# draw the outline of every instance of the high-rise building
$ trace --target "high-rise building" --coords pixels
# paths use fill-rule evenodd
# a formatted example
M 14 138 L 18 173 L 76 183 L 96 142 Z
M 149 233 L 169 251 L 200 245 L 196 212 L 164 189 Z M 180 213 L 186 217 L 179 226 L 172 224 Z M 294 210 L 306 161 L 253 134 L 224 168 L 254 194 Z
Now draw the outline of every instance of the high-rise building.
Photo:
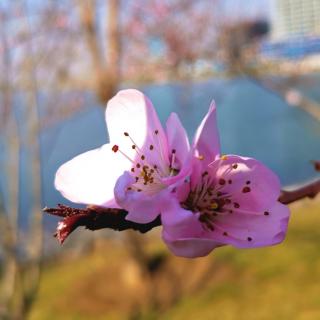
M 273 40 L 282 40 L 295 37 L 304 36 L 320 36 L 320 0 L 275 0 L 275 4 L 272 21 L 272 36 Z

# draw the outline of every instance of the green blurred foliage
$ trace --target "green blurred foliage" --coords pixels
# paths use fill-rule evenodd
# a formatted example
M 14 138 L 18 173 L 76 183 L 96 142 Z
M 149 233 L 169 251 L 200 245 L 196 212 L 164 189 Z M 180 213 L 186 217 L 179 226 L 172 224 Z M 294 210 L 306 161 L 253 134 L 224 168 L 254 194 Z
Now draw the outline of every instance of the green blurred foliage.
M 85 256 L 70 260 L 63 258 L 57 263 L 53 263 L 45 267 L 39 293 L 29 320 L 56 319 L 129 319 L 129 312 L 132 319 L 165 319 L 182 320 L 195 319 L 208 320 L 216 318 L 227 320 L 244 320 L 295 319 L 299 320 L 320 319 L 320 297 L 319 293 L 320 265 L 319 250 L 320 230 L 319 199 L 314 201 L 306 200 L 292 206 L 292 216 L 288 236 L 284 243 L 275 247 L 247 250 L 240 250 L 230 247 L 220 248 L 207 257 L 197 260 L 202 263 L 213 263 L 212 273 L 197 290 L 187 293 L 171 308 L 163 310 L 163 314 L 152 314 L 146 311 L 134 317 L 135 304 L 131 302 L 142 293 L 137 290 L 127 290 L 121 285 L 123 278 L 119 270 L 127 263 L 125 249 L 121 244 L 107 243 Z M 185 268 L 190 276 L 197 272 L 194 261 L 173 257 L 176 268 Z M 153 250 L 166 250 L 161 242 L 152 243 Z

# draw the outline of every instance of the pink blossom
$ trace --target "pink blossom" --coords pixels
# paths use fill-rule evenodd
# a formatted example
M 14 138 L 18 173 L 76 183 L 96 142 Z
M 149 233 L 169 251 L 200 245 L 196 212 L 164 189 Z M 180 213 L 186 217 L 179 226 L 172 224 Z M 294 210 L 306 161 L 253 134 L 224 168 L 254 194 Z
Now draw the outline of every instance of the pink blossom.
M 161 216 L 163 228 L 162 236 L 168 247 L 175 255 L 192 258 L 206 255 L 215 248 L 225 245 L 232 245 L 239 248 L 249 248 L 273 245 L 283 241 L 287 228 L 289 216 L 289 208 L 278 201 L 280 193 L 280 182 L 276 175 L 269 169 L 255 159 L 247 158 L 234 155 L 220 155 L 218 133 L 216 128 L 215 109 L 213 103 L 208 113 L 197 131 L 192 150 L 194 157 L 190 179 L 184 181 L 183 189 L 189 188 L 183 201 L 171 201 Z
M 110 142 L 98 149 L 92 150 L 78 156 L 61 166 L 56 174 L 55 186 L 65 197 L 73 202 L 108 207 L 121 207 L 128 211 L 127 219 L 140 223 L 146 223 L 155 219 L 163 209 L 167 199 L 171 197 L 172 186 L 189 174 L 188 157 L 190 148 L 186 134 L 177 116 L 173 114 L 168 118 L 166 131 L 163 129 L 152 104 L 150 100 L 139 91 L 130 89 L 121 91 L 107 103 L 106 120 L 109 134 Z
M 216 247 L 230 245 L 241 248 L 257 247 L 277 244 L 283 240 L 286 233 L 289 215 L 289 209 L 278 202 L 280 191 L 280 184 L 276 175 L 257 160 L 233 155 L 221 156 L 219 138 L 216 122 L 216 109 L 213 102 L 207 114 L 198 128 L 191 149 L 184 129 L 176 114 L 171 114 L 164 130 L 149 99 L 137 90 L 123 90 L 108 102 L 106 113 L 106 120 L 111 142 L 98 149 L 81 154 L 60 167 L 56 175 L 55 186 L 65 197 L 74 202 L 107 207 L 119 207 L 128 211 L 126 219 L 139 223 L 147 223 L 153 221 L 160 213 L 163 227 L 162 236 L 169 249 L 178 256 L 191 257 L 204 256 Z

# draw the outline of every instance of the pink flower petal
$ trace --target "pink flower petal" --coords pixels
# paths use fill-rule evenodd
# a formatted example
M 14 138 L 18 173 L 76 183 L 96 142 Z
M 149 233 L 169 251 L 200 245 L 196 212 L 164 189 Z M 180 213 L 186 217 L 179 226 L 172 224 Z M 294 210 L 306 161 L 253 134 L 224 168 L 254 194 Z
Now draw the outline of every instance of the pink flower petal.
M 273 207 L 258 214 L 256 212 L 252 213 L 241 211 L 234 211 L 234 214 L 223 216 L 218 216 L 214 224 L 216 229 L 213 233 L 214 237 L 219 241 L 225 241 L 223 242 L 239 248 L 249 248 L 274 245 L 283 241 L 287 231 L 289 217 L 290 213 L 288 207 L 277 202 Z
M 207 255 L 214 249 L 223 245 L 210 239 L 196 238 L 182 238 L 176 239 L 178 238 L 173 237 L 169 234 L 163 228 L 162 237 L 170 251 L 177 256 L 188 258 L 193 258 L 202 257 Z
M 55 186 L 57 190 L 61 192 L 63 196 L 73 202 L 78 203 L 106 206 L 110 205 L 115 206 L 113 189 L 118 178 L 128 166 L 128 162 L 124 157 L 119 157 L 110 149 L 112 148 L 108 143 L 100 148 L 83 153 L 62 165 L 58 170 L 55 177 Z
M 269 169 L 261 163 L 254 159 L 231 155 L 227 155 L 225 160 L 219 159 L 210 164 L 211 170 L 209 174 L 216 177 L 216 183 L 219 187 L 219 191 L 231 196 L 232 204 L 238 203 L 241 209 L 255 211 L 260 211 L 276 202 L 280 194 L 280 182 L 277 176 Z
M 206 165 L 218 157 L 220 153 L 220 146 L 219 135 L 217 126 L 216 121 L 216 109 L 214 101 L 213 101 L 210 106 L 209 110 L 207 114 L 198 128 L 194 139 L 193 146 L 196 150 L 196 156 L 202 157 L 204 162 Z
M 289 208 L 277 202 L 268 210 L 261 212 L 236 211 L 232 214 L 220 215 L 216 216 L 212 221 L 212 229 L 207 228 L 199 220 L 200 213 L 195 213 L 180 207 L 178 203 L 171 203 L 163 213 L 161 217 L 163 228 L 162 236 L 169 249 L 176 255 L 186 257 L 199 257 L 207 254 L 215 248 L 225 245 L 232 245 L 239 248 L 250 248 L 274 245 L 283 241 L 285 237 L 287 229 L 289 217 Z
M 166 126 L 166 130 L 168 141 L 169 148 L 169 152 L 175 149 L 175 153 L 178 162 L 177 165 L 181 168 L 187 159 L 189 154 L 190 147 L 188 137 L 184 128 L 181 123 L 177 114 L 171 113 L 167 121 Z
M 136 190 L 128 190 L 128 187 L 131 187 L 135 180 L 133 176 L 128 172 L 124 172 L 123 176 L 120 176 L 117 182 L 115 187 L 114 192 L 117 202 L 121 207 L 128 211 L 126 218 L 128 220 L 139 223 L 148 223 L 154 220 L 162 211 L 166 206 L 169 197 L 167 189 L 159 190 L 153 193 L 139 192 Z
M 106 120 L 111 143 L 116 145 L 128 156 L 133 160 L 142 155 L 147 158 L 149 163 L 156 164 L 160 167 L 164 167 L 165 164 L 169 166 L 168 148 L 165 133 L 162 127 L 155 110 L 150 100 L 142 92 L 132 89 L 120 91 L 108 102 L 106 112 Z M 131 145 L 136 145 L 138 148 L 133 149 Z
M 192 258 L 204 256 L 206 255 L 215 248 L 222 245 L 209 237 L 212 236 L 203 227 L 199 221 L 199 214 L 181 208 L 178 202 L 171 201 L 167 208 L 163 211 L 161 216 L 163 228 L 162 236 L 164 241 L 173 253 L 178 256 Z

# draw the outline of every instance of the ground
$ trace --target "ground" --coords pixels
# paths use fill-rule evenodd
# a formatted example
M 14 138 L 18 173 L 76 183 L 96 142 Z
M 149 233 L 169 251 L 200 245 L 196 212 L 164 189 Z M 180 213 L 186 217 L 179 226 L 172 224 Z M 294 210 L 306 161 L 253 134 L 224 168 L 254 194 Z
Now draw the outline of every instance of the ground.
M 147 279 L 142 276 L 133 261 L 129 258 L 123 242 L 118 240 L 105 240 L 96 245 L 94 250 L 79 257 L 70 259 L 65 254 L 45 266 L 38 296 L 30 316 L 30 320 L 45 320 L 124 319 L 136 319 L 209 320 L 217 318 L 223 320 L 267 320 L 271 319 L 310 320 L 320 319 L 320 293 L 319 289 L 320 273 L 320 203 L 319 198 L 315 200 L 305 200 L 291 206 L 292 212 L 288 235 L 284 243 L 275 247 L 246 250 L 240 250 L 230 247 L 219 248 L 206 258 L 192 260 L 182 259 L 169 256 L 168 265 L 157 285 L 152 289 L 163 292 L 164 298 L 172 294 L 172 287 L 177 290 L 175 303 L 165 301 L 156 315 L 145 308 L 150 297 L 143 286 Z M 165 247 L 156 240 L 158 233 L 148 236 L 150 250 L 159 253 L 167 252 Z M 142 313 L 138 314 L 139 307 Z

